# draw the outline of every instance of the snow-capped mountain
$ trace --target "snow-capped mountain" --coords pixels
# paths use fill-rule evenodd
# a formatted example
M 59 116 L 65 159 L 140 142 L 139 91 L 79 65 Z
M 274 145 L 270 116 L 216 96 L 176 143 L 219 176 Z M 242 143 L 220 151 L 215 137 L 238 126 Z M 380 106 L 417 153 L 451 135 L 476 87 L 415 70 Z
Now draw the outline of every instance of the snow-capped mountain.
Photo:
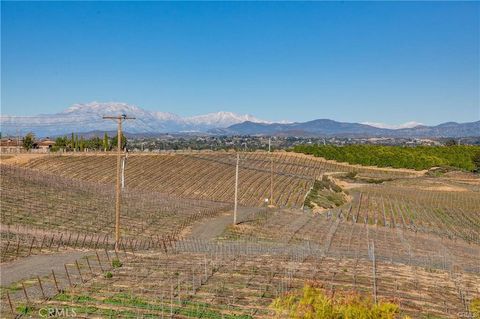
M 480 121 L 469 123 L 445 123 L 435 126 L 426 126 L 416 122 L 411 122 L 393 126 L 377 122 L 363 123 L 343 123 L 325 119 L 314 120 L 301 123 L 294 122 L 274 123 L 259 119 L 247 114 L 243 115 L 230 112 L 220 112 L 188 117 L 182 117 L 173 113 L 148 111 L 137 106 L 125 103 L 113 102 L 102 103 L 98 102 L 93 102 L 82 104 L 74 104 L 62 112 L 49 115 L 44 114 L 30 117 L 0 115 L 0 130 L 3 135 L 24 135 L 29 132 L 33 132 L 39 137 L 63 135 L 73 132 L 83 133 L 95 131 L 116 131 L 117 126 L 116 121 L 101 118 L 105 116 L 117 116 L 121 114 L 125 114 L 136 119 L 124 121 L 123 128 L 126 133 L 168 133 L 191 132 L 203 132 L 211 134 L 267 135 L 320 136 L 368 136 L 413 137 L 455 137 L 478 136 L 480 131 Z
M 146 113 L 145 111 L 134 105 L 126 104 L 128 103 L 114 102 L 105 103 L 95 102 L 94 102 L 84 104 L 80 103 L 74 104 L 59 114 L 70 114 L 74 113 L 79 114 L 106 114 L 122 112 L 129 113 Z
M 363 124 L 371 126 L 378 128 L 397 129 L 412 128 L 419 126 L 423 126 L 425 124 L 414 121 L 411 121 L 396 125 L 387 124 L 385 123 L 373 122 L 362 122 L 359 124 Z
M 226 124 L 231 125 L 243 122 L 248 121 L 259 123 L 268 123 L 268 121 L 264 121 L 257 118 L 249 114 L 241 115 L 231 112 L 225 112 L 221 111 L 216 113 L 210 113 L 203 115 L 194 116 L 185 118 L 188 123 L 197 124 L 225 125 Z
M 185 118 L 184 120 L 187 126 L 196 127 L 200 130 L 208 130 L 214 128 L 225 128 L 232 125 L 242 123 L 248 121 L 258 123 L 270 123 L 267 121 L 261 120 L 253 116 L 248 114 L 242 115 L 231 112 L 225 112 L 221 111 L 216 113 L 210 113 L 203 115 L 194 116 Z
M 183 118 L 173 113 L 165 112 L 151 112 L 151 113 L 157 120 L 162 121 L 171 121 L 182 122 L 183 120 Z
M 132 133 L 160 133 L 190 131 L 205 132 L 212 129 L 225 128 L 229 126 L 247 121 L 258 123 L 270 123 L 246 114 L 242 115 L 230 112 L 221 112 L 189 117 L 182 117 L 173 113 L 149 111 L 134 105 L 118 102 L 93 102 L 83 104 L 79 103 L 72 105 L 62 112 L 50 115 L 40 115 L 29 117 L 21 117 L 4 115 L 0 115 L 0 122 L 1 130 L 4 135 L 24 134 L 31 131 L 40 136 L 52 136 L 77 132 L 85 132 L 98 130 L 105 131 L 112 131 L 116 129 L 116 121 L 102 119 L 103 116 L 117 116 L 123 113 L 136 119 L 124 121 L 124 131 Z

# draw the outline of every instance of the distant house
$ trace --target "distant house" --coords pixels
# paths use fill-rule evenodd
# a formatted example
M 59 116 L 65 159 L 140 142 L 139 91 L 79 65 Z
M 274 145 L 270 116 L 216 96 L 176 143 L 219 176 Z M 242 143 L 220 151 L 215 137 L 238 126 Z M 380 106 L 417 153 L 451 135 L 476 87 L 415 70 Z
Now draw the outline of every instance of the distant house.
M 23 144 L 22 140 L 16 139 L 6 138 L 0 140 L 0 153 L 12 153 L 19 152 L 23 151 Z
M 47 152 L 55 145 L 55 141 L 51 140 L 47 137 L 47 138 L 37 142 L 34 148 L 38 149 L 41 152 Z

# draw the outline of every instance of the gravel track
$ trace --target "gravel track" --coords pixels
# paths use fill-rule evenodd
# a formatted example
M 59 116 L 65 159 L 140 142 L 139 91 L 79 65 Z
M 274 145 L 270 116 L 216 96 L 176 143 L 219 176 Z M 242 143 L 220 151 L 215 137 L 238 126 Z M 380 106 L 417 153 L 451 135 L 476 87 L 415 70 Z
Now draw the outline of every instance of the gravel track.
M 222 215 L 215 217 L 216 218 L 205 219 L 193 225 L 191 230 L 187 237 L 189 239 L 212 240 L 221 235 L 224 231 L 226 227 L 233 223 L 233 211 L 230 211 Z M 264 208 L 239 208 L 237 212 L 237 222 L 241 223 L 251 219 L 256 212 L 260 212 Z
M 76 262 L 74 261 L 92 253 L 88 251 L 70 251 L 53 254 L 35 255 L 16 260 L 0 265 L 0 285 L 5 287 L 17 282 L 39 276 L 40 277 L 51 274 L 52 268 L 56 273 L 64 272 L 64 264 Z

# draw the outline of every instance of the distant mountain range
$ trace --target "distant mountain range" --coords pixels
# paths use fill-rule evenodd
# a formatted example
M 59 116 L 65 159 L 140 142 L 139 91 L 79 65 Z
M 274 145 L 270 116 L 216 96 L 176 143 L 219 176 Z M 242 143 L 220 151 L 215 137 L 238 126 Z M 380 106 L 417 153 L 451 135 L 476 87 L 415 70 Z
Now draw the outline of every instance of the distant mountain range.
M 226 128 L 231 125 L 248 121 L 258 123 L 269 123 L 247 114 L 243 115 L 230 112 L 220 112 L 188 117 L 181 117 L 172 113 L 148 111 L 136 106 L 123 103 L 112 102 L 106 103 L 93 102 L 84 104 L 75 104 L 60 113 L 27 117 L 1 115 L 0 120 L 2 134 L 24 134 L 31 131 L 40 136 L 56 136 L 73 132 L 108 131 L 116 131 L 116 123 L 111 120 L 104 120 L 101 116 L 116 116 L 122 114 L 126 114 L 137 119 L 125 121 L 123 128 L 128 133 L 147 133 L 151 134 L 158 133 L 189 132 L 206 132 L 211 129 Z
M 413 127 L 391 129 L 365 124 L 339 122 L 327 119 L 321 119 L 298 123 L 274 123 L 246 114 L 242 115 L 230 112 L 221 112 L 189 117 L 182 117 L 172 113 L 146 111 L 142 108 L 124 103 L 111 102 L 107 103 L 92 102 L 84 104 L 75 104 L 60 113 L 27 117 L 0 115 L 0 127 L 3 135 L 23 135 L 31 131 L 40 137 L 61 135 L 73 132 L 83 133 L 97 131 L 115 131 L 116 123 L 111 120 L 104 120 L 101 116 L 125 114 L 135 117 L 135 120 L 128 120 L 123 124 L 124 131 L 134 135 L 143 134 L 151 136 L 163 133 L 179 133 L 223 135 L 265 135 L 288 136 L 328 136 L 351 137 L 465 137 L 480 136 L 480 121 L 465 123 L 448 122 L 435 126 L 418 125 Z
M 327 119 L 320 119 L 301 123 L 289 123 L 285 124 L 271 123 L 255 123 L 249 121 L 233 125 L 224 129 L 217 129 L 210 131 L 213 133 L 231 135 L 266 135 L 289 136 L 327 136 L 350 137 L 465 137 L 480 136 L 480 121 L 465 123 L 448 122 L 435 126 L 429 126 L 421 125 L 410 128 L 393 129 L 379 128 L 364 124 L 339 122 Z

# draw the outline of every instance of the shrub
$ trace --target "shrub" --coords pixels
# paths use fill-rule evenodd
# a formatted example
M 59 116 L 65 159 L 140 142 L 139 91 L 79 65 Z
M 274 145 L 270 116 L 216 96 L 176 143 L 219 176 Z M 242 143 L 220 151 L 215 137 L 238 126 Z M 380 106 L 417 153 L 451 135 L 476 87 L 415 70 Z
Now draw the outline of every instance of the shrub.
M 315 180 L 314 184 L 312 188 L 306 197 L 303 205 L 313 210 L 317 206 L 326 209 L 337 207 L 343 205 L 346 201 L 346 196 L 342 188 L 333 182 L 328 176 L 324 175 L 321 180 Z
M 21 305 L 16 308 L 17 312 L 21 314 L 21 315 L 25 315 L 29 314 L 32 310 L 32 308 L 27 305 Z
M 108 271 L 108 273 L 107 271 L 104 275 L 105 278 L 109 279 L 113 277 L 113 274 L 112 273 Z
M 479 297 L 472 299 L 472 300 L 470 304 L 470 311 L 474 319 L 480 319 L 480 297 Z
M 328 294 L 324 289 L 310 284 L 306 284 L 302 291 L 289 293 L 274 300 L 271 306 L 276 312 L 277 317 L 282 317 L 286 316 L 293 319 L 308 318 L 334 319 L 341 318 L 358 318 L 381 319 L 394 319 L 399 313 L 400 309 L 397 304 L 387 301 L 381 301 L 375 304 L 369 296 L 364 296 L 356 292 L 343 292 L 339 291 L 332 295 Z
M 123 264 L 119 259 L 115 258 L 112 261 L 112 267 L 115 268 L 119 268 L 123 266 Z
M 355 179 L 358 173 L 356 171 L 352 171 L 347 173 L 346 173 L 345 177 L 349 179 Z

